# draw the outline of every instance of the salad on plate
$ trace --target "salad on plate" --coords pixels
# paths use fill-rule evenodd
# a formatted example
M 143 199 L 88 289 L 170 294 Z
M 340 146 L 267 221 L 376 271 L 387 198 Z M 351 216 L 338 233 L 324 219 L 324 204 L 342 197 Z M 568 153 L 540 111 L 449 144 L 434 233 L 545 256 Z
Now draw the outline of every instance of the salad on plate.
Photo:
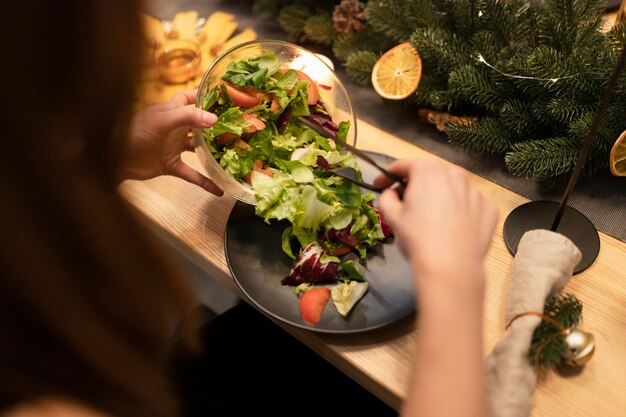
M 340 315 L 347 317 L 354 306 L 369 290 L 363 267 L 370 249 L 391 237 L 393 233 L 375 203 L 375 193 L 363 193 L 359 186 L 329 171 L 334 168 L 351 167 L 360 172 L 355 156 L 301 122 L 301 117 L 345 141 L 350 127 L 349 121 L 334 121 L 324 96 L 332 88 L 313 81 L 314 74 L 307 74 L 300 69 L 283 68 L 276 54 L 268 53 L 230 64 L 220 80 L 203 93 L 201 106 L 219 117 L 214 127 L 203 129 L 202 135 L 212 155 L 222 168 L 236 179 L 252 188 L 256 199 L 255 213 L 266 222 L 287 220 L 290 225 L 282 233 L 282 251 L 294 260 L 289 272 L 280 283 L 293 288 L 299 299 L 299 306 L 302 319 L 315 326 L 330 298 Z

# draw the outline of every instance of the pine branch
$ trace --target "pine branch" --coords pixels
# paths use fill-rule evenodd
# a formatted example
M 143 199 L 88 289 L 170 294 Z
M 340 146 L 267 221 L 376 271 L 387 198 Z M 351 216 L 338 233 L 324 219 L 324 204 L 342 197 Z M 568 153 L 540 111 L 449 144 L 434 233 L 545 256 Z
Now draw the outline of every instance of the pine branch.
M 473 66 L 465 65 L 451 72 L 449 78 L 449 86 L 451 93 L 463 100 L 494 112 L 498 112 L 504 101 L 502 93 L 503 93 L 502 87 L 492 82 L 485 72 L 479 70 Z
M 479 16 L 478 2 L 474 0 L 456 0 L 449 3 L 449 12 L 452 18 L 454 24 L 453 31 L 460 38 L 470 38 L 477 28 Z
M 359 51 L 351 53 L 347 58 L 345 65 L 348 76 L 360 85 L 371 85 L 371 73 L 374 66 L 380 55 L 369 51 Z
M 482 30 L 491 32 L 494 36 L 493 38 L 500 47 L 512 47 L 518 39 L 518 18 L 517 14 L 520 7 L 520 2 L 516 1 L 485 0 L 478 3 L 478 9 L 476 12 L 479 17 L 476 20 L 474 29 L 472 35 L 477 31 Z
M 546 5 L 544 18 L 540 21 L 539 29 L 545 45 L 547 41 L 552 47 L 567 55 L 577 49 L 593 45 L 599 36 L 599 30 L 602 24 L 602 14 L 606 4 L 601 0 L 548 0 Z
M 562 354 L 565 349 L 565 339 L 559 329 L 552 324 L 546 321 L 542 321 L 534 331 L 528 355 L 530 361 L 532 365 L 538 365 L 545 368 L 556 366 L 562 362 Z M 568 329 L 578 324 L 582 318 L 582 303 L 574 296 L 570 294 L 559 294 L 549 297 L 546 301 L 543 314 L 559 323 L 563 329 Z
M 461 66 L 472 62 L 471 54 L 468 46 L 459 39 L 454 33 L 438 28 L 426 28 L 424 29 L 417 29 L 411 36 L 410 41 L 419 53 L 422 59 L 424 67 L 427 71 L 446 77 L 452 71 Z
M 554 177 L 567 173 L 572 169 L 579 155 L 581 143 L 574 141 L 570 138 L 566 137 L 558 137 L 549 139 L 531 140 L 514 144 L 511 150 L 505 154 L 505 163 L 507 168 L 513 175 L 538 180 Z
M 530 103 L 524 100 L 515 98 L 507 101 L 500 108 L 499 116 L 502 123 L 505 127 L 515 133 L 518 138 L 540 137 L 545 135 L 546 127 L 534 116 Z
M 441 14 L 436 11 L 433 6 L 431 1 L 427 0 L 403 1 L 405 0 L 388 0 L 386 1 L 375 1 L 367 3 L 366 12 L 368 22 L 376 32 L 383 33 L 390 38 L 399 43 L 407 41 L 416 28 L 431 26 L 437 26 L 442 23 Z
M 451 96 L 447 86 L 447 81 L 441 78 L 435 77 L 427 73 L 423 73 L 417 90 L 414 95 L 411 96 L 406 100 L 410 103 L 418 107 L 423 107 L 446 112 L 450 112 L 460 106 L 457 104 Z
M 496 154 L 505 152 L 511 147 L 513 140 L 508 130 L 501 124 L 499 120 L 493 117 L 482 117 L 475 123 L 471 125 L 461 124 L 451 124 L 448 129 L 448 137 L 449 141 L 480 152 Z
M 483 56 L 487 61 L 493 65 L 497 64 L 499 60 L 504 60 L 508 59 L 513 51 L 509 49 L 504 48 L 499 37 L 493 32 L 485 30 L 482 30 L 477 32 L 470 38 L 468 42 L 473 51 Z
M 368 27 L 366 29 L 360 32 L 350 35 L 338 36 L 333 45 L 333 52 L 338 59 L 345 61 L 351 53 L 359 51 L 368 51 L 376 53 L 382 53 L 394 46 L 395 46 L 395 42 L 389 38 L 376 32 L 372 29 Z
M 281 9 L 286 6 L 290 2 L 287 0 L 255 0 L 252 6 L 252 12 L 254 16 L 262 20 L 267 21 L 271 21 L 277 19 L 278 16 Z
M 307 39 L 325 45 L 331 45 L 336 37 L 336 34 L 330 14 L 324 12 L 312 16 L 308 18 L 304 26 L 304 33 Z
M 302 33 L 306 22 L 310 16 L 309 8 L 301 5 L 292 5 L 286 7 L 281 10 L 278 16 L 278 22 L 281 27 L 282 28 L 291 35 L 293 34 L 298 35 Z
M 570 98 L 561 98 L 553 97 L 546 102 L 541 110 L 534 112 L 538 117 L 545 122 L 558 122 L 564 124 L 570 124 L 576 119 L 580 118 L 584 115 L 590 113 L 594 113 L 597 108 L 597 105 L 585 103 L 582 103 L 578 100 L 574 100 Z

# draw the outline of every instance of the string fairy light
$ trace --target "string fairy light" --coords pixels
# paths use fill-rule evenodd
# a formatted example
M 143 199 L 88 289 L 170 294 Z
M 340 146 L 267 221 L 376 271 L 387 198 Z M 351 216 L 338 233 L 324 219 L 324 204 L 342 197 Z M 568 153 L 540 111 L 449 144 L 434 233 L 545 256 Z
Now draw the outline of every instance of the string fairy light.
M 555 84 L 557 81 L 578 76 L 579 73 L 567 76 L 555 78 L 544 78 L 538 77 L 524 76 L 512 74 L 507 73 L 500 70 L 488 62 L 486 60 L 482 55 L 483 54 L 478 54 L 478 61 L 484 64 L 495 71 L 504 76 L 511 78 L 531 80 L 542 81 L 549 81 Z

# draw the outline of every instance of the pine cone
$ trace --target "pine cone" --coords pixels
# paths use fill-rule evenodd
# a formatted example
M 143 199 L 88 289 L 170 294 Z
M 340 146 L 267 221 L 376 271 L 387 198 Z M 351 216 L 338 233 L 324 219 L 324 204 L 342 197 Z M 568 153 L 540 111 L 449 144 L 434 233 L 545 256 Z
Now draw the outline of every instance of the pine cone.
M 363 30 L 366 26 L 365 4 L 357 0 L 342 0 L 340 4 L 335 7 L 332 18 L 335 30 L 339 33 L 347 35 Z

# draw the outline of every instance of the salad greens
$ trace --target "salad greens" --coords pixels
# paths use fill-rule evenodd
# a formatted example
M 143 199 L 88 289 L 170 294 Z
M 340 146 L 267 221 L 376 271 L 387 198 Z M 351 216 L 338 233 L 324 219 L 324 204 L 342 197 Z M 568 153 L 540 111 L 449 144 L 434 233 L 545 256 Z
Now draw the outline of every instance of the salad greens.
M 335 124 L 320 97 L 319 87 L 306 73 L 292 69 L 281 69 L 279 60 L 273 53 L 264 55 L 237 62 L 231 62 L 220 83 L 206 91 L 202 101 L 203 108 L 218 115 L 218 122 L 212 127 L 203 130 L 203 135 L 210 150 L 223 169 L 240 181 L 250 184 L 256 196 L 256 214 L 268 222 L 275 220 L 287 220 L 291 225 L 283 231 L 282 250 L 295 260 L 289 275 L 283 280 L 283 284 L 297 286 L 304 283 L 365 280 L 359 265 L 345 255 L 353 252 L 357 260 L 365 261 L 370 248 L 380 243 L 392 234 L 374 203 L 374 193 L 361 194 L 361 188 L 351 182 L 329 172 L 332 168 L 353 167 L 360 173 L 355 156 L 346 152 L 299 121 L 297 116 L 303 116 L 345 140 L 351 125 L 346 121 Z

